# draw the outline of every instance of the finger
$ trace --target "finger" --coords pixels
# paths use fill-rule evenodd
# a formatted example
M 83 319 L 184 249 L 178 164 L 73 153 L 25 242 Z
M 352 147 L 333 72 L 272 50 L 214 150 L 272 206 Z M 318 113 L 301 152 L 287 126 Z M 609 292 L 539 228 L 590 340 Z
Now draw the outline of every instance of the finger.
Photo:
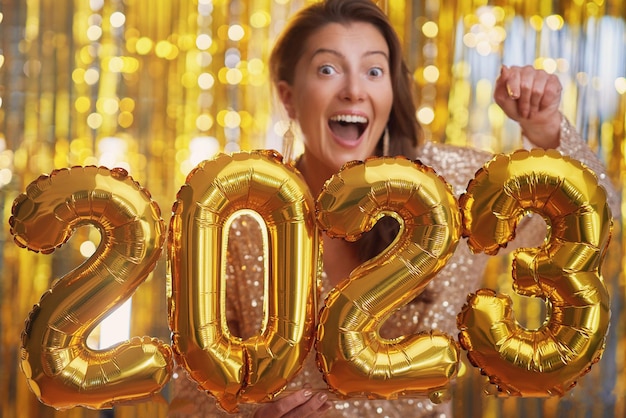
M 494 101 L 497 103 L 507 116 L 514 120 L 518 120 L 519 116 L 517 108 L 517 100 L 510 95 L 515 93 L 511 89 L 509 83 L 509 77 L 513 74 L 513 70 L 505 66 L 501 66 L 500 76 L 496 79 L 494 91 Z
M 294 393 L 279 399 L 260 408 L 256 412 L 255 417 L 261 418 L 270 417 L 287 417 L 289 413 L 299 406 L 304 404 L 312 398 L 314 394 L 310 388 L 304 388 Z
M 303 404 L 295 408 L 288 413 L 283 416 L 283 418 L 298 418 L 317 417 L 322 412 L 328 410 L 332 406 L 330 402 L 328 402 L 328 396 L 325 392 L 320 392 L 312 396 Z
M 516 67 L 508 68 L 508 66 L 505 70 L 505 79 L 506 81 L 505 86 L 507 93 L 508 97 L 512 99 L 518 99 L 521 93 L 520 88 L 520 73 L 518 69 L 520 67 Z
M 531 100 L 533 96 L 533 90 L 535 71 L 536 71 L 533 67 L 525 66 L 518 72 L 519 80 L 519 97 L 517 105 L 520 116 L 525 119 L 529 117 L 531 106 Z
M 546 73 L 542 71 L 540 72 L 536 72 L 531 76 L 533 81 L 532 86 L 530 92 L 530 107 L 528 113 L 528 118 L 532 117 L 535 114 L 539 111 L 541 101 L 543 100 L 544 95 L 548 77 Z
M 503 65 L 501 68 L 500 73 L 495 83 L 494 94 L 494 98 L 497 103 L 501 103 L 508 99 L 508 94 L 506 90 L 506 77 L 507 67 Z
M 327 403 L 326 401 L 318 411 L 322 413 L 325 412 L 332 408 L 332 406 L 333 406 L 331 402 L 327 401 Z
M 561 83 L 559 79 L 555 74 L 550 74 L 546 83 L 545 90 L 541 102 L 539 106 L 539 110 L 542 111 L 546 109 L 551 109 L 559 106 L 561 99 L 562 87 Z

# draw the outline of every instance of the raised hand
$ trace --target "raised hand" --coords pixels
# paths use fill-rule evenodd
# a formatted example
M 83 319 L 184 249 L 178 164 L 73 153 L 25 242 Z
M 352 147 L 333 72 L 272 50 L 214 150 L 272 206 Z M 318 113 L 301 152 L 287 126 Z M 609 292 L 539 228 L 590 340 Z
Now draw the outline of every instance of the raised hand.
M 560 124 L 562 116 L 559 110 L 562 88 L 561 84 L 557 76 L 535 68 L 531 66 L 502 66 L 500 75 L 496 81 L 494 93 L 494 99 L 508 117 L 520 124 L 523 134 L 536 146 L 543 148 L 555 148 L 559 143 Z

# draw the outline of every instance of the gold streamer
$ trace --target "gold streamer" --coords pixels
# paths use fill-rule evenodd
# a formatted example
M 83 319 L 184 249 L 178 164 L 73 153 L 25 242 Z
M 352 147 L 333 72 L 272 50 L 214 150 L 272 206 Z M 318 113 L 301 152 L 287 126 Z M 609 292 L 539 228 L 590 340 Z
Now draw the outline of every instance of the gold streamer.
M 5 216 L 0 295 L 2 310 L 1 342 L 0 413 L 3 417 L 97 417 L 97 412 L 78 408 L 60 413 L 41 404 L 30 391 L 18 367 L 19 336 L 34 301 L 31 296 L 42 294 L 52 279 L 83 261 L 78 246 L 91 239 L 93 234 L 79 229 L 69 243 L 49 257 L 18 249 L 9 236 L 7 222 L 13 200 L 40 173 L 74 165 L 102 164 L 107 150 L 100 145 L 113 144 L 113 150 L 126 149 L 110 163 L 125 167 L 152 195 L 162 208 L 170 208 L 176 192 L 197 160 L 211 157 L 215 152 L 254 149 L 276 140 L 285 130 L 270 104 L 266 62 L 269 50 L 285 19 L 309 0 L 173 1 L 132 0 L 102 3 L 82 1 L 66 2 L 1 0 L 0 5 L 0 188 Z M 604 160 L 615 183 L 622 185 L 621 195 L 626 195 L 625 182 L 626 73 L 615 58 L 624 51 L 623 40 L 615 40 L 603 27 L 623 28 L 626 8 L 623 0 L 550 2 L 511 0 L 486 1 L 470 0 L 409 2 L 405 0 L 380 1 L 403 38 L 408 63 L 416 81 L 419 116 L 428 139 L 476 146 L 505 153 L 519 146 L 519 132 L 490 104 L 488 79 L 492 81 L 502 61 L 519 49 L 508 47 L 506 40 L 527 39 L 530 62 L 547 69 L 555 65 L 564 82 L 563 111 Z M 452 399 L 458 416 L 553 416 L 575 410 L 593 417 L 625 416 L 624 336 L 616 333 L 625 324 L 624 312 L 614 312 L 607 350 L 603 359 L 566 400 L 502 399 L 478 396 L 483 387 L 483 378 L 472 372 L 463 377 Z M 149 277 L 133 297 L 138 308 L 132 311 L 132 333 L 168 338 L 166 306 L 161 281 Z M 463 37 L 478 20 L 478 10 L 496 12 L 495 26 L 506 30 L 505 42 L 497 52 L 470 63 L 468 56 L 476 51 L 463 43 Z M 623 306 L 624 291 L 622 219 L 617 221 L 603 274 L 611 295 Z M 509 289 L 508 260 L 494 259 L 486 278 L 487 287 Z M 543 313 L 530 303 L 514 300 L 521 321 L 537 322 Z M 229 37 L 227 29 L 236 24 L 242 25 L 244 38 Z M 551 30 L 547 17 L 562 18 L 565 29 Z M 235 70 L 234 84 L 218 76 L 230 69 Z M 582 56 L 594 57 L 587 68 L 575 67 Z M 154 278 L 164 276 L 164 263 L 158 263 Z M 486 77 L 471 78 L 484 68 L 492 72 Z M 226 62 L 228 48 L 240 59 Z M 612 45 L 603 53 L 594 45 Z M 154 415 L 164 416 L 163 409 L 156 408 Z M 517 17 L 521 24 L 512 26 Z

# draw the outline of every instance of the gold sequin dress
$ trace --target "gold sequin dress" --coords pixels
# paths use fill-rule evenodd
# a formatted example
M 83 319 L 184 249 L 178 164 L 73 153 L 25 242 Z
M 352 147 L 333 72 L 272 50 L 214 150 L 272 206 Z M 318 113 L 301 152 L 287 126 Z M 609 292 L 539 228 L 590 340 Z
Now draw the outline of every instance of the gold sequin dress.
M 489 256 L 471 253 L 463 240 L 447 264 L 429 284 L 429 302 L 411 302 L 394 313 L 384 326 L 385 336 L 399 336 L 435 329 L 457 336 L 456 318 L 466 300 L 467 295 L 481 288 L 482 276 Z M 237 323 L 238 329 L 230 331 L 243 338 L 256 334 L 260 328 L 263 302 L 263 250 L 259 224 L 250 217 L 242 216 L 233 222 L 230 230 L 227 274 L 228 316 Z M 432 168 L 450 183 L 457 198 L 464 192 L 469 181 L 490 158 L 490 154 L 473 149 L 441 144 L 427 143 L 418 149 L 419 160 Z M 323 417 L 351 417 L 355 418 L 382 417 L 442 417 L 451 416 L 450 403 L 435 405 L 427 399 L 400 399 L 391 401 L 359 399 L 333 400 L 333 407 Z M 251 417 L 256 409 L 255 405 L 240 405 L 240 413 L 228 414 L 219 409 L 212 397 L 199 390 L 182 369 L 178 368 L 173 380 L 173 394 L 170 406 L 170 417 Z M 611 208 L 617 218 L 619 211 L 618 195 L 614 190 L 600 161 L 571 127 L 568 121 L 563 117 L 559 150 L 583 163 L 596 173 L 601 184 L 607 189 Z M 297 390 L 307 383 L 315 389 L 327 388 L 315 363 L 315 354 L 310 353 L 301 371 L 290 383 L 287 390 Z M 518 232 L 514 248 L 524 245 L 535 245 L 543 240 L 545 233 L 531 218 Z M 328 291 L 328 283 L 323 283 L 322 300 Z

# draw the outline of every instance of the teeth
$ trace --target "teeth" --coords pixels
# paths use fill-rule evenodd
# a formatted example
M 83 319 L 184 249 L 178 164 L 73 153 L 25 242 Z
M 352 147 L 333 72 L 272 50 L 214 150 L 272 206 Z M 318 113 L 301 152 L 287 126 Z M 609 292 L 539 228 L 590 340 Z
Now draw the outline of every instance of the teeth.
M 339 122 L 352 123 L 362 123 L 364 124 L 368 122 L 367 118 L 363 117 L 364 116 L 352 115 L 335 115 L 330 118 L 331 121 Z

